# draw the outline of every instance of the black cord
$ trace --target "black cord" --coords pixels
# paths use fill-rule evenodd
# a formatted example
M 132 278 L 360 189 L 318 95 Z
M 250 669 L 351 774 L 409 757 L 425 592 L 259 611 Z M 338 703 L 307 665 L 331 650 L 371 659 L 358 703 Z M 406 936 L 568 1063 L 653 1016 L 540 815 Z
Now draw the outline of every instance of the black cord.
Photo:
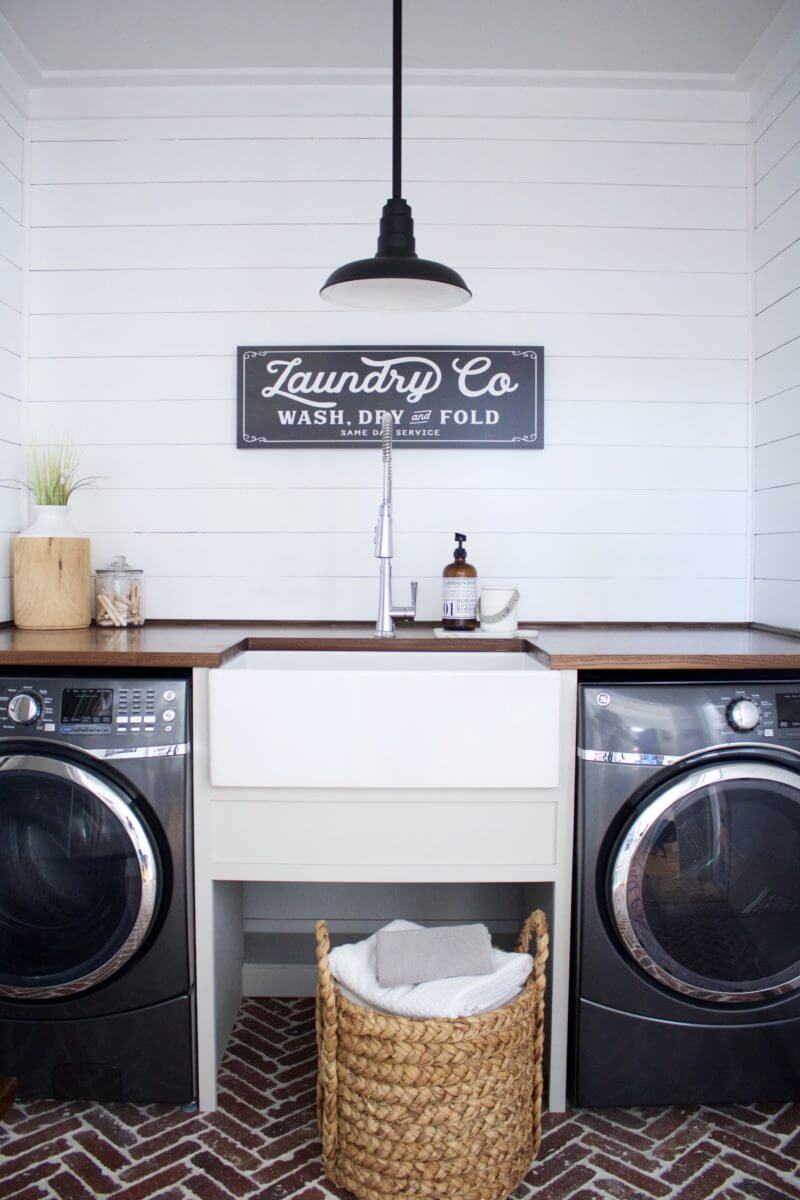
M 402 80 L 402 0 L 393 0 L 393 75 L 392 84 L 393 105 L 392 120 L 392 198 L 400 198 L 402 194 L 401 169 Z

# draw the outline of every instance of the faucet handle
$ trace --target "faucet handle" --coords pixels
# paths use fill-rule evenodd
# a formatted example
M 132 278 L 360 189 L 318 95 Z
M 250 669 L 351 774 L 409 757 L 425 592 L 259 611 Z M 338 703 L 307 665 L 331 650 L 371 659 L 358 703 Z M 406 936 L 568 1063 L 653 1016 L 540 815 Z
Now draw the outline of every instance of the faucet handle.
M 416 618 L 416 612 L 418 581 L 411 581 L 411 606 L 395 607 L 391 608 L 390 612 L 391 618 L 412 621 Z

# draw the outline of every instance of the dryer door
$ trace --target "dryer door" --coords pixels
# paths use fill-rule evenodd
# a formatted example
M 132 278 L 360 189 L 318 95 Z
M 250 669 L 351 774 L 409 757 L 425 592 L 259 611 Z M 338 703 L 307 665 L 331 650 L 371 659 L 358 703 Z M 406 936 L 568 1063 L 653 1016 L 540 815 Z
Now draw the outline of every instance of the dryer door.
M 9 754 L 0 758 L 0 996 L 31 1000 L 61 997 L 85 991 L 116 973 L 141 947 L 154 920 L 158 891 L 158 855 L 153 839 L 125 792 L 91 769 L 45 754 Z
M 644 970 L 673 991 L 705 1001 L 721 1003 L 751 1002 L 785 994 L 800 988 L 800 776 L 785 766 L 745 759 L 693 767 L 649 793 L 625 829 L 611 863 L 610 910 L 624 949 Z

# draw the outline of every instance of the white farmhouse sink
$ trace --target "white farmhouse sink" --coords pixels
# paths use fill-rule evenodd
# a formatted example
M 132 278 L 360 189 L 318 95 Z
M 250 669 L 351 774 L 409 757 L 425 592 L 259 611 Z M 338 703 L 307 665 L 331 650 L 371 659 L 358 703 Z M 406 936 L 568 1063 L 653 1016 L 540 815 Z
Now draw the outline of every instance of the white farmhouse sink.
M 250 651 L 210 672 L 210 775 L 214 786 L 266 788 L 547 788 L 558 783 L 559 673 L 548 671 L 525 653 L 389 651 Z

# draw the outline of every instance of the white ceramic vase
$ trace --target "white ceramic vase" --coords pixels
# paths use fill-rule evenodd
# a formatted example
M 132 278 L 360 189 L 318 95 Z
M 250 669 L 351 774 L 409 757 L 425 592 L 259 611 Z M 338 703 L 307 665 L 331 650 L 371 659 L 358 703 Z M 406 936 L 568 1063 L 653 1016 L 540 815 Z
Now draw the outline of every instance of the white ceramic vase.
M 34 513 L 34 519 L 32 524 L 26 529 L 20 532 L 17 536 L 23 538 L 37 537 L 58 538 L 74 538 L 83 536 L 72 525 L 69 519 L 69 505 L 33 505 Z

